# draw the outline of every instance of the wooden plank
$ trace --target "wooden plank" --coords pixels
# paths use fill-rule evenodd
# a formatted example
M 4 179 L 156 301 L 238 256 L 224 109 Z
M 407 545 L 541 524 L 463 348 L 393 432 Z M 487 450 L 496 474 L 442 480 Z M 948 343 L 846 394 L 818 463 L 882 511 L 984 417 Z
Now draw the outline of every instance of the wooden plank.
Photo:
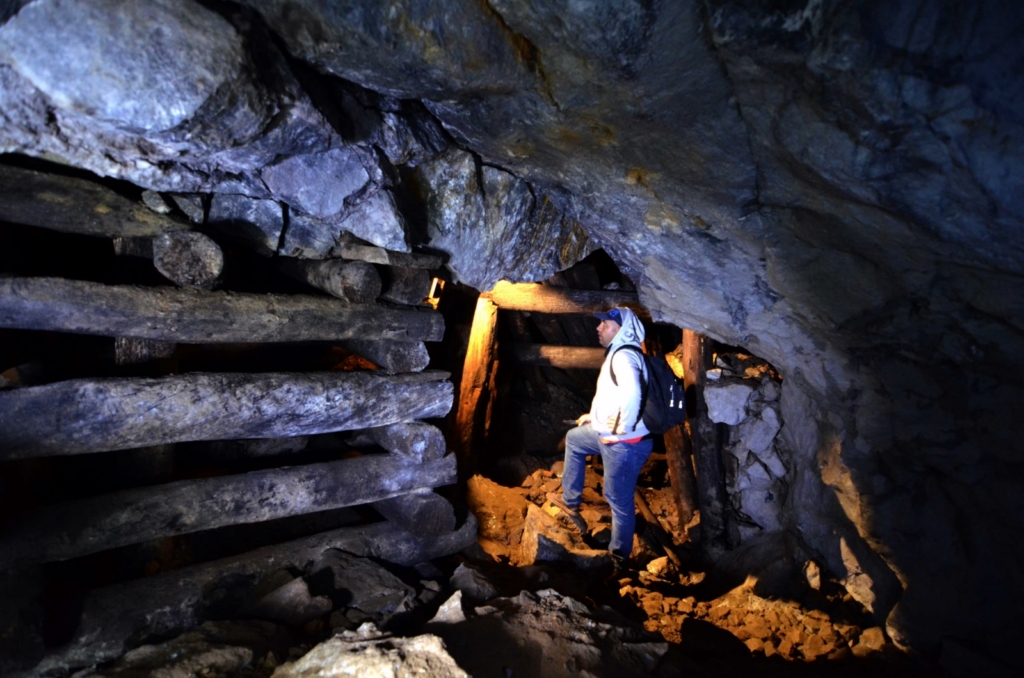
M 505 348 L 520 364 L 553 367 L 565 369 L 599 369 L 604 361 L 605 349 L 599 347 L 553 346 L 543 344 L 513 344 Z
M 422 422 L 413 421 L 397 423 L 369 429 L 364 432 L 368 438 L 378 445 L 392 453 L 408 457 L 423 462 L 436 460 L 444 457 L 447 452 L 447 445 L 441 430 L 435 426 Z
M 6 165 L 0 165 L 0 221 L 40 227 L 63 232 L 106 237 L 141 237 L 191 229 L 190 225 L 152 211 L 144 205 L 130 200 L 97 182 L 35 171 Z
M 81 379 L 0 392 L 0 459 L 6 459 L 90 453 L 174 442 L 247 438 L 277 438 L 370 428 L 417 418 L 442 417 L 450 410 L 454 392 L 445 372 L 430 372 L 390 376 L 374 372 L 282 373 L 246 374 L 193 373 L 153 379 L 133 378 Z
M 486 434 L 488 423 L 486 419 L 487 407 L 490 397 L 489 387 L 492 369 L 495 358 L 496 342 L 497 306 L 482 294 L 477 301 L 460 386 L 455 425 L 457 438 L 456 449 L 460 463 L 460 470 L 464 475 L 472 473 L 475 468 L 474 447 Z
M 387 301 L 398 304 L 415 306 L 423 303 L 430 291 L 432 279 L 428 271 L 418 268 L 392 266 L 385 271 L 386 282 L 383 291 L 380 296 L 381 300 Z
M 291 277 L 328 293 L 337 298 L 354 303 L 368 303 L 376 299 L 381 293 L 382 281 L 377 269 L 371 264 L 363 261 L 312 260 L 287 257 L 278 257 L 277 262 L 280 270 Z
M 15 278 L 0 278 L 0 327 L 130 337 L 178 343 L 275 342 L 359 339 L 403 341 L 441 341 L 444 331 L 444 320 L 440 314 L 428 309 L 398 309 L 369 304 L 349 304 L 335 299 L 307 296 L 245 294 L 164 287 L 110 286 L 96 283 L 55 278 Z
M 137 645 L 140 639 L 152 637 L 170 637 L 198 626 L 208 619 L 218 593 L 230 588 L 236 590 L 247 584 L 255 591 L 266 577 L 283 569 L 309 575 L 324 553 L 335 548 L 357 556 L 371 557 L 406 567 L 456 553 L 476 542 L 477 521 L 471 512 L 457 531 L 442 536 L 414 535 L 387 521 L 359 527 L 346 527 L 259 549 L 235 556 L 92 590 L 85 595 L 77 628 L 69 642 L 50 651 L 32 671 L 32 675 L 67 674 L 73 669 L 115 659 Z
M 455 483 L 457 470 L 454 455 L 427 464 L 389 453 L 308 465 L 271 469 L 236 475 L 179 481 L 161 485 L 144 487 L 46 507 L 22 519 L 0 542 L 0 563 L 47 562 L 65 560 L 131 544 L 231 525 L 259 522 L 378 501 L 423 488 L 432 488 Z
M 364 261 L 375 264 L 432 270 L 439 269 L 443 264 L 441 257 L 434 255 L 411 253 L 396 252 L 377 247 L 351 244 L 337 246 L 333 251 L 332 255 L 342 259 Z
M 557 314 L 589 314 L 615 307 L 629 307 L 643 320 L 649 320 L 650 316 L 646 309 L 642 306 L 636 293 L 620 291 L 590 290 L 579 290 L 532 283 L 511 283 L 504 281 L 499 281 L 492 290 L 482 295 L 503 310 L 513 310 Z
M 182 287 L 212 288 L 219 279 L 224 269 L 224 257 L 219 245 L 206 235 L 197 232 L 163 233 L 152 240 L 152 258 L 155 268 L 167 279 Z

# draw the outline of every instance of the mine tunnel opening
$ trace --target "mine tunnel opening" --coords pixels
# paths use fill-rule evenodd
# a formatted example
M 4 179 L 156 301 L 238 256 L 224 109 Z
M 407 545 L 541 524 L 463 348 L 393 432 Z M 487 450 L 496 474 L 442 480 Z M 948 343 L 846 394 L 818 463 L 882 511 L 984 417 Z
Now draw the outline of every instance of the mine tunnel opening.
M 462 335 L 467 335 L 458 408 L 452 416 L 452 437 L 462 452 L 460 473 L 464 481 L 469 475 L 468 493 L 488 494 L 479 484 L 491 482 L 516 490 L 530 501 L 543 506 L 547 493 L 560 490 L 566 450 L 566 431 L 577 426 L 580 415 L 590 412 L 600 369 L 610 352 L 598 342 L 596 313 L 618 306 L 634 308 L 645 329 L 641 349 L 650 359 L 667 362 L 686 399 L 686 423 L 646 436 L 652 439 L 652 454 L 640 473 L 637 501 L 641 525 L 632 548 L 646 559 L 666 554 L 676 568 L 682 564 L 675 547 L 704 556 L 703 566 L 712 567 L 716 556 L 783 529 L 782 508 L 786 502 L 793 463 L 780 437 L 782 377 L 772 365 L 742 349 L 666 323 L 655 322 L 641 304 L 632 282 L 604 251 L 600 250 L 542 283 L 513 285 L 505 282 L 480 295 L 471 292 L 462 299 Z M 601 498 L 604 470 L 601 455 L 589 455 L 587 504 L 601 507 L 602 515 L 587 525 L 582 546 L 608 549 L 610 515 L 606 499 Z M 483 540 L 495 561 L 531 564 L 537 553 L 518 553 L 520 535 L 502 535 L 496 540 Z M 656 516 L 644 494 L 650 491 L 661 516 Z M 450 298 L 467 291 L 455 287 Z M 709 519 L 701 526 L 701 507 Z M 651 386 L 644 382 L 644 398 Z M 465 327 L 472 307 L 472 321 Z

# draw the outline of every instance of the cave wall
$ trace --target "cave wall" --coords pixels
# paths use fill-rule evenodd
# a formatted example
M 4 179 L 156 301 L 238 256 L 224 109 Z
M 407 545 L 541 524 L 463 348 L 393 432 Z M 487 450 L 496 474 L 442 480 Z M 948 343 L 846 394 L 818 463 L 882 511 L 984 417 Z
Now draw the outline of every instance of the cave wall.
M 329 257 L 343 230 L 397 250 L 422 244 L 447 253 L 453 277 L 484 290 L 500 277 L 537 281 L 602 246 L 634 281 L 654 318 L 701 331 L 768 359 L 783 375 L 781 440 L 795 469 L 783 520 L 883 620 L 896 642 L 934 654 L 952 637 L 986 643 L 1011 632 L 1021 602 L 1021 447 L 1024 292 L 1022 85 L 1024 7 L 998 2 L 796 0 L 792 2 L 625 0 L 537 3 L 526 0 L 318 3 L 299 0 L 243 0 L 238 5 L 171 0 L 142 4 L 104 0 L 77 3 L 73 11 L 52 0 L 11 3 L 0 16 L 0 150 L 53 159 L 161 191 L 265 201 L 282 213 L 279 254 Z

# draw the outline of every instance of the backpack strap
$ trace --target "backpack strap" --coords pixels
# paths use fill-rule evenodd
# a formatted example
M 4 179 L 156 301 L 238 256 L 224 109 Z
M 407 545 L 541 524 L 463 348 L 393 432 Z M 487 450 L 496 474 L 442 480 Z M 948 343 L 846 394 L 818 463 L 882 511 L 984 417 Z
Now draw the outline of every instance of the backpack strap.
M 633 426 L 634 430 L 642 418 L 646 405 L 649 383 L 644 374 L 648 369 L 646 363 L 646 357 L 640 347 L 632 344 L 623 344 L 612 351 L 609 361 L 609 372 L 614 385 L 619 386 L 614 371 L 613 359 L 615 354 L 620 350 L 627 349 L 636 352 L 640 357 L 643 363 L 640 370 L 641 396 L 637 418 Z

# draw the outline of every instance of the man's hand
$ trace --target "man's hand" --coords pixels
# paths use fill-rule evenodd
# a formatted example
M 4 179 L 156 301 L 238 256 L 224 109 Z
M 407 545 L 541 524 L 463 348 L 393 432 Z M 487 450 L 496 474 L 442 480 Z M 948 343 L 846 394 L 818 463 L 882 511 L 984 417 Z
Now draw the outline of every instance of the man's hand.
M 582 426 L 590 422 L 591 418 L 589 413 L 585 413 L 578 418 L 576 422 L 578 426 Z

